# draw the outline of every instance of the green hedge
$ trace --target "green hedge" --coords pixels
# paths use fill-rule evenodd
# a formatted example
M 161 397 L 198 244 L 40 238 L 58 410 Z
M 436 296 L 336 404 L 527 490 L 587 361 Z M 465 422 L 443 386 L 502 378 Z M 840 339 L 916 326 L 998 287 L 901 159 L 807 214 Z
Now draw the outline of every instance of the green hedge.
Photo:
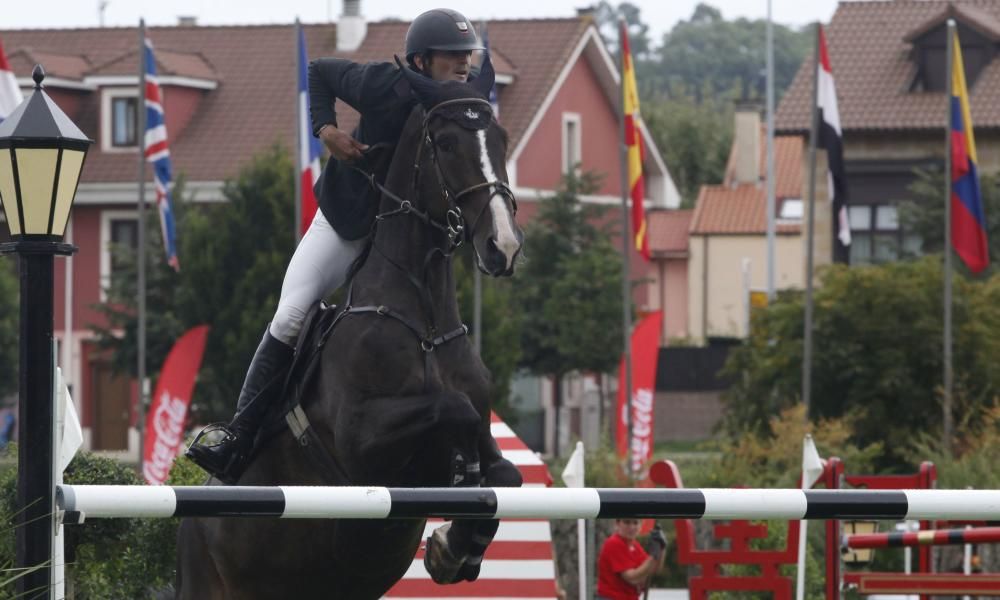
M 93 519 L 81 525 L 68 525 L 64 527 L 65 539 L 67 597 L 78 600 L 139 599 L 154 598 L 157 592 L 171 585 L 174 578 L 177 519 Z M 144 484 L 133 468 L 114 459 L 102 457 L 86 452 L 79 452 L 66 470 L 63 481 L 68 484 L 139 485 Z M 0 564 L 9 574 L 14 562 L 16 468 L 12 467 L 0 472 L 0 512 L 7 526 L 0 542 Z M 206 474 L 187 459 L 179 458 L 172 469 L 167 485 L 198 485 L 204 483 Z M 0 587 L 0 600 L 15 599 L 13 576 L 8 576 Z M 16 448 L 12 444 L 8 454 L 16 461 Z

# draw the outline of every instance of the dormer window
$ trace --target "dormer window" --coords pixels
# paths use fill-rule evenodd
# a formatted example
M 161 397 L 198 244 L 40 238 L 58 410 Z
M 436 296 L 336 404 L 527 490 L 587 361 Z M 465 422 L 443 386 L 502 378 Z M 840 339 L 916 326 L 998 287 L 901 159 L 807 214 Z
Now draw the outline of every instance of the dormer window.
M 137 145 L 137 97 L 116 97 L 111 99 L 111 145 L 116 148 L 127 147 L 133 147 Z
M 139 138 L 138 125 L 138 111 L 139 107 L 137 89 L 133 87 L 106 87 L 101 92 L 101 149 L 105 152 L 135 152 L 138 147 Z
M 941 92 L 946 91 L 946 23 L 948 18 L 956 18 L 967 85 L 972 88 L 980 74 L 997 53 L 997 44 L 1000 40 L 1000 23 L 994 23 L 993 15 L 963 14 L 975 9 L 968 7 L 957 8 L 953 5 L 906 36 L 905 40 L 912 44 L 911 57 L 915 64 L 914 78 L 910 85 L 910 91 Z

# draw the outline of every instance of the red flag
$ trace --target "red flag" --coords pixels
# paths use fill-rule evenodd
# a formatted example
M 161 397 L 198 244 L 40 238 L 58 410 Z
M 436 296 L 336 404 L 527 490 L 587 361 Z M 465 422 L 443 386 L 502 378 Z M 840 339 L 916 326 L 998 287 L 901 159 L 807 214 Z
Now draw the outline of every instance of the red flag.
M 149 484 L 160 485 L 165 482 L 183 441 L 186 417 L 197 373 L 200 368 L 209 329 L 209 325 L 200 325 L 189 330 L 175 344 L 168 355 L 163 367 L 146 421 L 143 457 L 143 476 Z
M 626 450 L 630 446 L 632 450 L 628 459 L 632 461 L 632 472 L 637 473 L 651 459 L 653 448 L 654 398 L 657 362 L 660 335 L 662 327 L 662 311 L 656 311 L 644 318 L 634 330 L 631 338 L 632 372 L 631 414 L 632 418 L 632 440 L 627 444 L 628 432 L 627 415 L 625 405 L 625 367 L 623 358 L 619 372 L 619 383 L 617 401 L 618 411 L 617 444 L 619 458 L 626 459 Z

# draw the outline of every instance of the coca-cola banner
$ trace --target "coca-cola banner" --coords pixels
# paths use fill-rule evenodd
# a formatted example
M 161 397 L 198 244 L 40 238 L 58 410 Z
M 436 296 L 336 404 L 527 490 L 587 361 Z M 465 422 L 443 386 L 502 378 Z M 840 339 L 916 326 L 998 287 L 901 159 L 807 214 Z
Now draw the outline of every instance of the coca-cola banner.
M 201 366 L 209 325 L 200 325 L 189 330 L 175 344 L 168 355 L 162 369 L 146 420 L 143 460 L 143 476 L 149 484 L 160 485 L 166 481 L 171 467 L 184 439 L 185 423 L 196 376 Z
M 631 395 L 632 417 L 632 440 L 628 442 L 628 426 L 625 397 L 625 366 L 623 357 L 619 371 L 617 406 L 617 447 L 619 457 L 625 461 L 628 447 L 632 448 L 627 460 L 631 460 L 632 472 L 641 476 L 641 469 L 651 459 L 653 450 L 654 401 L 657 361 L 662 320 L 662 311 L 656 311 L 645 317 L 634 329 L 631 339 L 632 391 Z

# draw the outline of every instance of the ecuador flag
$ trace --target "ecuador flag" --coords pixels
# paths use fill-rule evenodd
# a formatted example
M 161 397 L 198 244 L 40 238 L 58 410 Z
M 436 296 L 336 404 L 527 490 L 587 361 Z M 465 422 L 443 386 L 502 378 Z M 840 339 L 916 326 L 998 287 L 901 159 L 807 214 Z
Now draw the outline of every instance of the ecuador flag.
M 622 81 L 625 141 L 627 149 L 627 174 L 632 206 L 633 241 L 634 247 L 646 260 L 650 260 L 650 252 L 648 244 L 647 225 L 643 202 L 645 193 L 642 169 L 643 149 L 640 122 L 639 102 L 634 67 L 630 51 L 626 21 L 620 20 L 620 33 L 622 57 Z
M 953 48 L 950 109 L 951 131 L 951 203 L 951 238 L 955 250 L 973 273 L 979 273 L 989 265 L 989 254 L 986 233 L 986 224 L 977 170 L 977 159 L 960 44 L 956 32 L 951 41 Z

